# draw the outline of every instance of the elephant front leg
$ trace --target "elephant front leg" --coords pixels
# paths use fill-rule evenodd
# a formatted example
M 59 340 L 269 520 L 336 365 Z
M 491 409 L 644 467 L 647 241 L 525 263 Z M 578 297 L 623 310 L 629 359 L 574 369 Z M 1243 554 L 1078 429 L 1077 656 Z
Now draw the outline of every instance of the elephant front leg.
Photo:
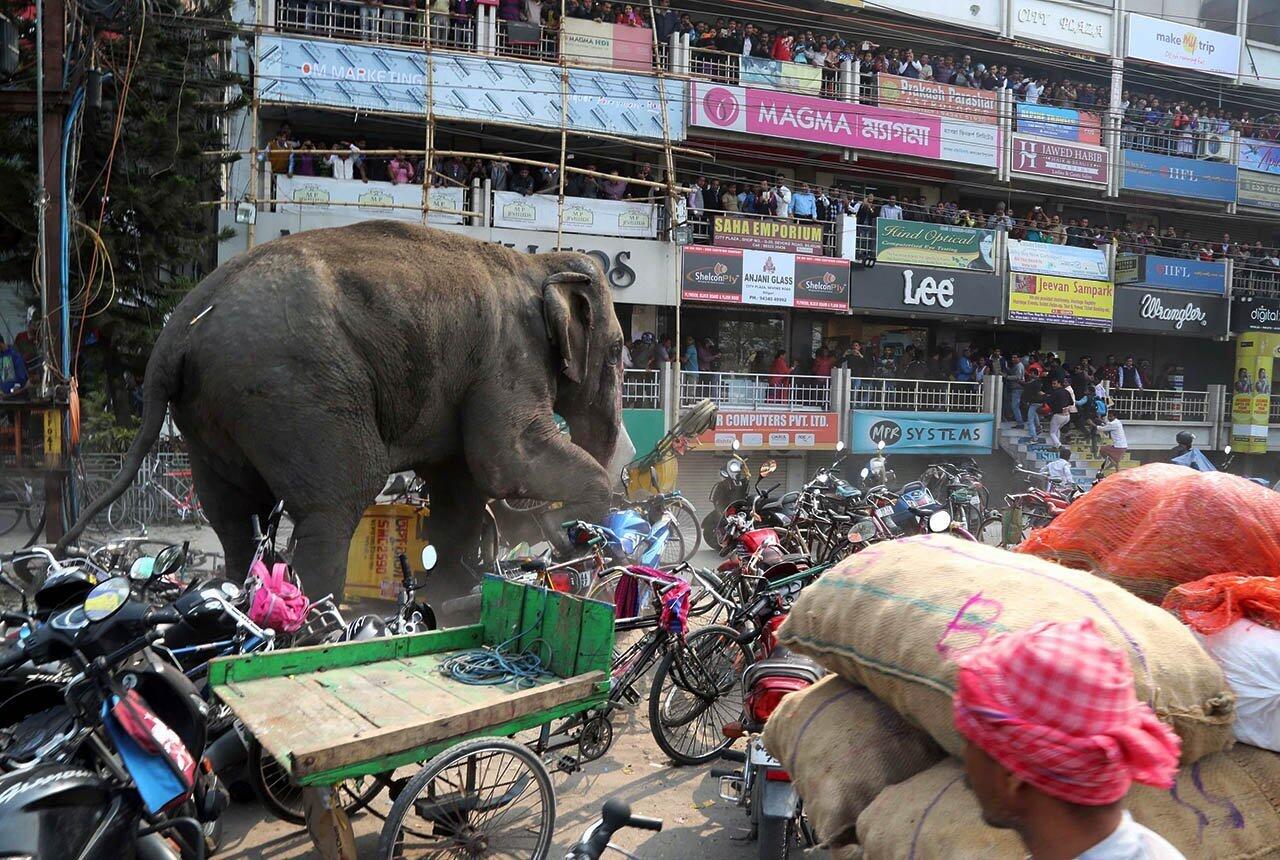
M 488 515 L 485 508 L 488 498 L 461 462 L 454 465 L 418 465 L 414 471 L 426 482 L 430 497 L 429 536 L 438 556 L 437 568 L 428 577 L 426 596 L 437 609 L 447 601 L 469 594 L 485 572 L 479 568 L 479 543 Z

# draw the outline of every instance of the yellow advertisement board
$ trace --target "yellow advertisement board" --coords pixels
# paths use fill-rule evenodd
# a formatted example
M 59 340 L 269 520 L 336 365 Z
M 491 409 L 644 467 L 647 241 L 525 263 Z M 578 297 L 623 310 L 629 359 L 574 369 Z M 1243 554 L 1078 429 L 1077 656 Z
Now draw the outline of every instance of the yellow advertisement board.
M 1280 335 L 1246 331 L 1238 337 L 1234 377 L 1231 382 L 1232 410 L 1232 426 L 1231 443 L 1234 450 L 1243 453 L 1266 453 L 1267 447 L 1274 357 L 1280 345 Z
M 1111 329 L 1114 301 L 1114 287 L 1112 282 L 1038 274 L 1014 273 L 1009 299 L 1009 319 L 1016 321 Z

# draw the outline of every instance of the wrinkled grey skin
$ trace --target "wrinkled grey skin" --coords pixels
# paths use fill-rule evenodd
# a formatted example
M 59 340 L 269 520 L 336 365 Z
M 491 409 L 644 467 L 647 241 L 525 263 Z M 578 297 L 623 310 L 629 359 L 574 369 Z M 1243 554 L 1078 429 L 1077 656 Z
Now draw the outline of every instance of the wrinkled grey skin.
M 128 486 L 159 432 L 167 404 L 189 445 L 197 494 L 225 550 L 229 576 L 244 576 L 253 552 L 251 515 L 265 516 L 280 498 L 295 521 L 295 566 L 310 596 L 342 595 L 349 541 L 363 513 L 393 471 L 413 469 L 426 480 L 431 495 L 430 536 L 441 557 L 426 593 L 437 604 L 474 586 L 474 577 L 459 570 L 459 560 L 474 558 L 484 504 L 494 497 L 564 500 L 576 510 L 604 512 L 612 482 L 605 468 L 615 447 L 621 419 L 622 334 L 603 273 L 589 256 L 576 253 L 525 254 L 444 231 L 393 221 L 370 221 L 353 226 L 304 232 L 267 243 L 219 267 L 183 300 L 162 332 L 147 366 L 142 428 L 109 492 L 90 505 L 63 542 L 63 546 Z M 572 440 L 556 431 L 553 410 L 570 422 Z

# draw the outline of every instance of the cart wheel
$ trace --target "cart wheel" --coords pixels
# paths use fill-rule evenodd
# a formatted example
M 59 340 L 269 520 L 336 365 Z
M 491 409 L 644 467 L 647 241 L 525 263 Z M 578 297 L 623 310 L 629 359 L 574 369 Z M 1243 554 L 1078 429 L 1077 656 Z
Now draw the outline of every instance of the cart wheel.
M 398 795 L 380 836 L 379 859 L 513 857 L 545 860 L 549 853 L 555 822 L 555 796 L 546 767 L 528 748 L 512 741 L 495 738 L 479 738 L 456 745 L 427 762 Z
M 610 719 L 606 715 L 602 714 L 588 720 L 583 724 L 578 738 L 579 748 L 579 758 L 581 763 L 594 761 L 604 756 L 612 745 L 614 732 Z
M 731 628 L 715 625 L 703 628 L 669 650 L 657 669 L 650 692 L 649 715 L 651 731 L 660 748 L 677 763 L 691 765 L 709 762 L 732 742 L 723 735 L 723 726 L 741 717 L 743 704 L 742 672 L 754 661 L 750 649 L 739 640 L 739 634 Z
M 248 746 L 247 776 L 254 791 L 266 809 L 275 817 L 288 823 L 300 826 L 306 825 L 302 789 L 292 782 L 288 774 L 263 748 L 254 738 L 250 738 Z M 386 783 L 384 779 L 374 776 L 345 780 L 333 790 L 341 800 L 343 808 L 348 814 L 354 814 L 369 804 L 380 792 Z

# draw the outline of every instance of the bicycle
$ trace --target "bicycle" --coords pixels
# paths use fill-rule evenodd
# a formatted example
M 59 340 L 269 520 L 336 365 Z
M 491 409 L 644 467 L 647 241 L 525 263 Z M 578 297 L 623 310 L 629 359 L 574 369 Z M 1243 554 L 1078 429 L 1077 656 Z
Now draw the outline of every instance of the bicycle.
M 9 478 L 0 481 L 0 537 L 14 530 L 20 522 L 25 521 L 29 530 L 35 532 L 43 505 L 43 499 L 37 495 L 35 484 L 28 478 Z
M 131 524 L 144 528 L 162 517 L 167 518 L 175 514 L 180 522 L 207 526 L 208 522 L 196 493 L 190 467 L 162 469 L 159 458 L 147 457 L 133 485 L 108 507 L 107 520 L 110 527 L 118 531 Z

